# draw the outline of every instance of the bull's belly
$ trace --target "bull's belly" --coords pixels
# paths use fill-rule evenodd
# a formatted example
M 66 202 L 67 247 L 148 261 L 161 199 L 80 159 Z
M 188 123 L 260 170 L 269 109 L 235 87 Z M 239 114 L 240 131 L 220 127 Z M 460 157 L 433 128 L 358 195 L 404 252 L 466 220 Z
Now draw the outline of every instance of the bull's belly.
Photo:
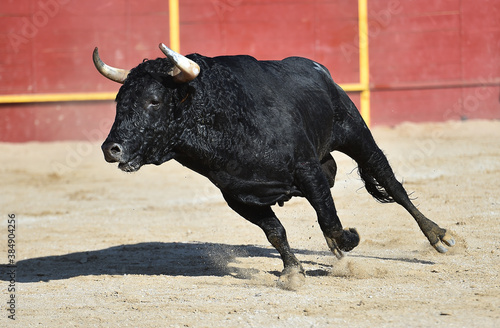
M 218 172 L 210 175 L 209 178 L 218 188 L 226 194 L 239 201 L 249 205 L 264 206 L 268 206 L 277 204 L 281 205 L 295 196 L 302 196 L 301 192 L 292 182 L 291 176 L 282 180 L 272 179 L 244 178 L 239 176 L 229 174 L 225 172 Z

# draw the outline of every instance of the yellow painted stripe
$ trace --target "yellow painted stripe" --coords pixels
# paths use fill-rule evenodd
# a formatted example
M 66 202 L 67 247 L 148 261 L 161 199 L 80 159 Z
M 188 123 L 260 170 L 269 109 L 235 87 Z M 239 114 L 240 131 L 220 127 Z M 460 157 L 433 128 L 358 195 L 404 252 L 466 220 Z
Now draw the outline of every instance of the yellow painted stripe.
M 359 83 L 353 83 L 351 84 L 339 84 L 339 85 L 344 91 L 349 92 L 356 92 L 365 91 L 366 89 L 366 88 L 363 84 Z
M 360 79 L 360 83 L 362 87 L 360 103 L 360 112 L 367 125 L 370 126 L 371 120 L 370 106 L 369 69 L 369 51 L 368 28 L 368 7 L 367 0 L 358 0 L 359 41 L 359 57 Z
M 179 11 L 179 4 L 178 0 L 169 0 L 169 7 L 170 13 L 169 11 L 170 31 L 170 48 L 174 51 L 180 53 L 180 34 Z
M 75 93 L 53 94 L 27 94 L 5 95 L 0 95 L 0 104 L 3 103 L 5 104 L 10 103 L 29 103 L 52 102 L 60 102 L 83 101 L 95 101 L 110 100 L 114 100 L 116 96 L 116 92 L 96 92 L 94 93 Z

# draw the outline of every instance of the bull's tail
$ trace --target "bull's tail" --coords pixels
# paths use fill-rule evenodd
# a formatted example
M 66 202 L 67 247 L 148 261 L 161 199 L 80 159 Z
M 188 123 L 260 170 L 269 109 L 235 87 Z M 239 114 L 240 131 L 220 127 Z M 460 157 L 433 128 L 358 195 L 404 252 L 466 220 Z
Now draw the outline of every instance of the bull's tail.
M 391 203 L 395 201 L 391 195 L 389 195 L 385 188 L 381 185 L 381 181 L 386 182 L 393 174 L 385 155 L 379 149 L 379 153 L 372 155 L 370 159 L 366 162 L 358 162 L 358 169 L 360 176 L 364 183 L 367 191 L 378 201 L 382 203 Z
M 397 181 L 385 155 L 377 145 L 371 133 L 353 102 L 340 87 L 336 85 L 339 100 L 346 114 L 340 122 L 336 123 L 332 137 L 333 150 L 338 150 L 346 154 L 355 160 L 358 164 L 358 168 L 361 179 L 364 181 L 366 190 L 377 200 L 382 203 L 388 203 L 395 202 L 394 196 L 394 190 L 399 189 Z

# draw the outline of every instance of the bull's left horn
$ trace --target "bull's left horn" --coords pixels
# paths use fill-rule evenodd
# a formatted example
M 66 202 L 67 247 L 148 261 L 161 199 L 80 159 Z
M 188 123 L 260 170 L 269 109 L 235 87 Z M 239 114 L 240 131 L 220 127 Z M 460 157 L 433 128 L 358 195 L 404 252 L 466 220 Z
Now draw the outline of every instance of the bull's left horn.
M 96 68 L 102 75 L 111 80 L 119 83 L 123 84 L 128 75 L 130 71 L 128 70 L 116 68 L 110 66 L 106 64 L 100 59 L 97 46 L 93 53 L 93 61 Z
M 170 49 L 162 43 L 160 43 L 159 47 L 161 50 L 178 69 L 181 72 L 174 72 L 174 81 L 178 83 L 185 83 L 193 80 L 197 77 L 200 72 L 200 68 L 198 64 L 184 56 Z

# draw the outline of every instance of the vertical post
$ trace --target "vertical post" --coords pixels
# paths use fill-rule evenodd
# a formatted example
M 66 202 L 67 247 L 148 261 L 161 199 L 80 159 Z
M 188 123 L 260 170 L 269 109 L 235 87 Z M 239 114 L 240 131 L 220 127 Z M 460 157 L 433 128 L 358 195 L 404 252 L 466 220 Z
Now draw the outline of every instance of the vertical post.
M 366 123 L 369 127 L 371 122 L 370 111 L 370 97 L 369 74 L 369 56 L 368 49 L 369 51 L 368 42 L 369 44 L 368 35 L 368 7 L 367 0 L 358 0 L 359 43 L 359 60 L 360 78 L 360 82 L 362 89 L 360 96 L 361 114 Z
M 174 51 L 180 53 L 180 44 L 179 9 L 179 0 L 169 0 L 169 16 L 170 38 L 170 48 Z

